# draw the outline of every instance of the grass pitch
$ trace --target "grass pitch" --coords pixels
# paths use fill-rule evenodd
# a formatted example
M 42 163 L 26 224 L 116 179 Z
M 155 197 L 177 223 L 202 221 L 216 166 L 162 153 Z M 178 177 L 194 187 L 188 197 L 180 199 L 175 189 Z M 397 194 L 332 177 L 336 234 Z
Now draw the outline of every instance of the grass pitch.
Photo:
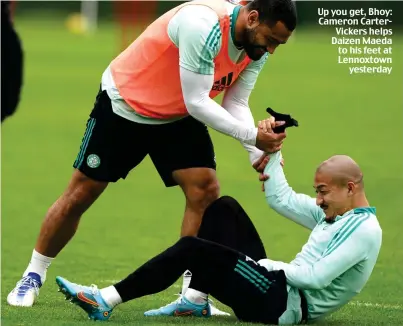
M 83 218 L 76 236 L 52 264 L 36 305 L 30 309 L 7 307 L 6 298 L 28 263 L 44 214 L 65 188 L 72 172 L 72 165 L 78 152 L 88 116 L 94 102 L 103 70 L 117 53 L 119 38 L 114 26 L 106 24 L 93 36 L 70 35 L 60 20 L 21 18 L 16 23 L 23 40 L 26 58 L 25 84 L 18 113 L 2 125 L 2 321 L 4 325 L 85 325 L 89 323 L 82 311 L 66 303 L 56 291 L 55 276 L 61 275 L 81 284 L 95 283 L 102 287 L 123 278 L 134 269 L 178 239 L 185 200 L 179 188 L 165 189 L 148 158 L 123 181 L 110 186 Z M 392 75 L 349 75 L 347 67 L 337 64 L 337 49 L 330 44 L 330 35 L 315 29 L 298 31 L 288 45 L 280 47 L 265 67 L 250 101 L 256 120 L 264 118 L 267 105 L 283 113 L 291 113 L 300 123 L 300 127 L 289 130 L 283 153 L 286 161 L 285 170 L 289 181 L 296 191 L 313 194 L 313 173 L 320 162 L 334 154 L 349 154 L 360 164 L 364 172 L 368 197 L 372 205 L 377 207 L 377 214 L 383 230 L 383 245 L 379 259 L 369 283 L 353 302 L 325 320 L 324 325 L 401 325 L 403 321 L 402 295 L 403 291 L 402 188 L 403 145 L 402 118 L 402 36 L 394 36 Z M 215 144 L 222 193 L 236 197 L 251 216 L 265 243 L 268 255 L 273 259 L 291 261 L 307 239 L 308 231 L 279 216 L 267 207 L 256 175 L 250 166 L 245 151 L 236 141 L 212 131 Z M 108 324 L 164 325 L 190 323 L 200 325 L 232 324 L 236 321 L 234 317 L 212 318 L 208 320 L 160 318 L 143 318 L 143 312 L 174 300 L 179 288 L 179 282 L 168 290 L 118 307 Z

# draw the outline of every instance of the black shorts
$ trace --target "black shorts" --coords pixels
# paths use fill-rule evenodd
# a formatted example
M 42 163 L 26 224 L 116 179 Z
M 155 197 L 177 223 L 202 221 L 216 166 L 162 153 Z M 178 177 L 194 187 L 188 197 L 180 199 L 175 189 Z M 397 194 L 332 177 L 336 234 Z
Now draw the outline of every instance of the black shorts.
M 86 130 L 82 142 L 79 153 L 73 166 L 89 177 L 98 181 L 115 182 L 126 177 L 130 171 L 135 167 L 149 154 L 160 176 L 167 187 L 178 185 L 171 175 L 173 171 L 183 169 L 200 167 L 216 169 L 214 149 L 207 127 L 202 123 L 191 117 L 187 117 L 175 122 L 159 125 L 140 124 L 126 119 L 114 113 L 112 109 L 111 101 L 106 91 L 99 91 L 93 109 L 88 120 Z

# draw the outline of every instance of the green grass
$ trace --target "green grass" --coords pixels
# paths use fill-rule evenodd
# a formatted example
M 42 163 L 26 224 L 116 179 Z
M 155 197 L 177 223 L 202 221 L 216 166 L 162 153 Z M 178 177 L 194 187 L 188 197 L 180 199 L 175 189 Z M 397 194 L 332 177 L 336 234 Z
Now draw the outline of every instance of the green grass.
M 34 20 L 26 18 L 18 20 L 18 29 L 23 39 L 26 57 L 25 83 L 18 113 L 2 125 L 2 319 L 3 325 L 88 325 L 84 313 L 67 304 L 56 291 L 55 276 L 62 275 L 81 284 L 96 283 L 101 287 L 124 277 L 135 268 L 177 240 L 183 212 L 184 198 L 179 188 L 165 189 L 148 157 L 125 181 L 111 185 L 105 193 L 84 216 L 74 239 L 60 254 L 50 268 L 36 306 L 30 310 L 6 306 L 6 296 L 13 287 L 28 263 L 44 214 L 65 188 L 72 172 L 72 165 L 78 152 L 88 115 L 92 107 L 103 70 L 118 51 L 119 37 L 113 25 L 102 26 L 95 36 L 79 36 L 68 33 L 62 21 Z M 280 48 L 265 67 L 250 100 L 256 121 L 265 117 L 265 108 L 270 105 L 277 110 L 290 113 L 300 121 L 300 127 L 290 130 L 283 151 L 286 162 L 285 170 L 289 181 L 296 191 L 312 193 L 313 171 L 321 161 L 336 153 L 348 154 L 358 161 L 365 174 L 367 195 L 372 205 L 377 207 L 378 217 L 383 229 L 383 245 L 379 259 L 370 281 L 355 301 L 325 320 L 324 325 L 399 325 L 403 319 L 402 295 L 403 291 L 403 238 L 401 234 L 403 167 L 402 96 L 402 36 L 394 36 L 393 72 L 391 76 L 371 75 L 349 76 L 347 67 L 336 64 L 336 48 L 330 44 L 330 36 L 314 29 L 298 31 L 291 43 Z M 251 216 L 264 241 L 269 257 L 287 262 L 293 258 L 307 239 L 308 231 L 282 218 L 267 207 L 255 173 L 249 165 L 246 153 L 237 142 L 213 131 L 222 193 L 236 197 Z M 145 319 L 142 312 L 169 302 L 179 290 L 178 283 L 164 292 L 134 301 L 117 308 L 109 324 L 152 324 L 156 325 L 189 323 L 189 319 Z M 235 317 L 190 321 L 195 324 L 229 324 L 235 322 Z

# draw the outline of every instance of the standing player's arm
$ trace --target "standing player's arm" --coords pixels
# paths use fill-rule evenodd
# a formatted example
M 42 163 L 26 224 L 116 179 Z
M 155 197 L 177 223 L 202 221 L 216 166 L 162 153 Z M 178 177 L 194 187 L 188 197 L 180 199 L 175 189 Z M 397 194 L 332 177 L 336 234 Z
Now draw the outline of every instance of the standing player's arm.
M 267 59 L 268 55 L 266 53 L 260 60 L 251 62 L 244 71 L 242 71 L 238 78 L 224 94 L 222 105 L 231 115 L 240 121 L 246 126 L 255 127 L 255 122 L 249 106 L 249 98 L 262 68 Z M 252 164 L 262 156 L 264 152 L 254 146 L 244 142 L 241 142 L 244 147 L 248 152 L 250 161 Z
M 256 144 L 257 128 L 253 125 L 246 125 L 241 121 L 234 117 L 221 106 L 209 97 L 210 92 L 214 82 L 214 75 L 209 75 L 199 74 L 180 67 L 180 71 L 182 90 L 185 104 L 190 115 L 212 128 L 220 132 L 230 136 L 242 142 L 253 146 Z
M 270 155 L 270 159 L 264 171 L 264 174 L 269 176 L 268 180 L 264 182 L 266 200 L 269 206 L 281 215 L 309 229 L 313 229 L 324 216 L 324 213 L 322 209 L 316 205 L 316 200 L 308 195 L 296 193 L 289 185 L 284 174 L 281 164 L 282 156 L 281 151 Z
M 209 97 L 209 95 L 214 83 L 214 59 L 220 50 L 222 37 L 217 15 L 213 10 L 205 6 L 200 5 L 191 5 L 180 10 L 171 20 L 168 26 L 168 35 L 174 43 L 179 49 L 179 64 L 181 84 L 184 101 L 187 109 L 190 115 L 212 128 L 252 146 L 256 144 L 257 130 L 255 126 L 248 126 L 234 117 L 221 106 Z
M 371 225 L 366 225 L 365 221 L 371 218 L 369 214 L 362 214 L 357 216 L 353 223 L 348 223 L 340 229 L 340 234 L 333 239 L 328 246 L 322 258 L 311 265 L 304 265 L 300 266 L 267 259 L 259 260 L 259 264 L 265 267 L 269 270 L 284 270 L 288 284 L 299 289 L 312 290 L 319 290 L 328 286 L 332 281 L 355 265 L 367 259 L 370 253 L 380 247 L 381 237 L 381 233 L 371 228 Z

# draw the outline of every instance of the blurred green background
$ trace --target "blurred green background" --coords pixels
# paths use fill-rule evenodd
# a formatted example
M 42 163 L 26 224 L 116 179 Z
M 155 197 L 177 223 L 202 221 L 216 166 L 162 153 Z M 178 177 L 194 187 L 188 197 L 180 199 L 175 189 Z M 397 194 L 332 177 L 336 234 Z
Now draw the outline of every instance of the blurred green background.
M 81 3 L 58 3 L 59 7 L 50 2 L 19 2 L 15 11 L 15 24 L 22 40 L 25 54 L 24 86 L 18 112 L 2 124 L 2 279 L 2 321 L 4 325 L 75 325 L 88 323 L 85 314 L 66 303 L 56 291 L 55 276 L 62 275 L 81 284 L 95 283 L 102 287 L 123 278 L 134 269 L 178 239 L 185 200 L 179 188 L 166 189 L 148 158 L 123 181 L 111 185 L 83 218 L 76 236 L 51 265 L 37 304 L 31 309 L 20 309 L 7 306 L 6 297 L 20 277 L 29 261 L 44 214 L 66 187 L 85 129 L 85 123 L 93 105 L 103 71 L 120 50 L 122 43 L 122 22 L 111 12 L 115 7 L 107 2 L 99 2 L 101 17 L 94 33 L 82 33 L 80 16 L 70 16 L 80 10 Z M 377 207 L 378 218 L 383 229 L 383 245 L 378 263 L 368 284 L 353 302 L 327 319 L 323 324 L 336 325 L 401 325 L 403 320 L 403 256 L 402 217 L 403 115 L 402 106 L 403 38 L 396 23 L 393 39 L 393 70 L 391 75 L 349 75 L 347 66 L 337 64 L 337 48 L 329 42 L 335 31 L 314 25 L 317 6 L 347 7 L 347 3 L 301 2 L 300 20 L 304 22 L 287 45 L 281 46 L 269 60 L 260 77 L 249 102 L 256 121 L 266 117 L 265 108 L 270 106 L 279 111 L 292 114 L 300 123 L 300 127 L 289 130 L 283 151 L 286 176 L 296 191 L 314 195 L 312 186 L 314 169 L 323 160 L 334 154 L 350 154 L 361 166 L 365 176 L 367 194 L 371 204 Z M 230 195 L 238 199 L 252 218 L 264 242 L 270 258 L 286 261 L 291 260 L 306 242 L 309 232 L 278 215 L 268 208 L 255 173 L 242 146 L 232 139 L 211 130 L 215 145 L 222 195 Z M 234 317 L 205 320 L 183 319 L 145 319 L 142 312 L 173 301 L 179 290 L 179 282 L 165 292 L 129 303 L 118 308 L 109 323 L 116 324 L 229 324 L 235 322 Z M 148 17 L 176 3 L 160 3 Z M 146 23 L 133 20 L 134 33 L 138 34 Z M 359 5 L 380 6 L 377 2 L 366 2 Z

